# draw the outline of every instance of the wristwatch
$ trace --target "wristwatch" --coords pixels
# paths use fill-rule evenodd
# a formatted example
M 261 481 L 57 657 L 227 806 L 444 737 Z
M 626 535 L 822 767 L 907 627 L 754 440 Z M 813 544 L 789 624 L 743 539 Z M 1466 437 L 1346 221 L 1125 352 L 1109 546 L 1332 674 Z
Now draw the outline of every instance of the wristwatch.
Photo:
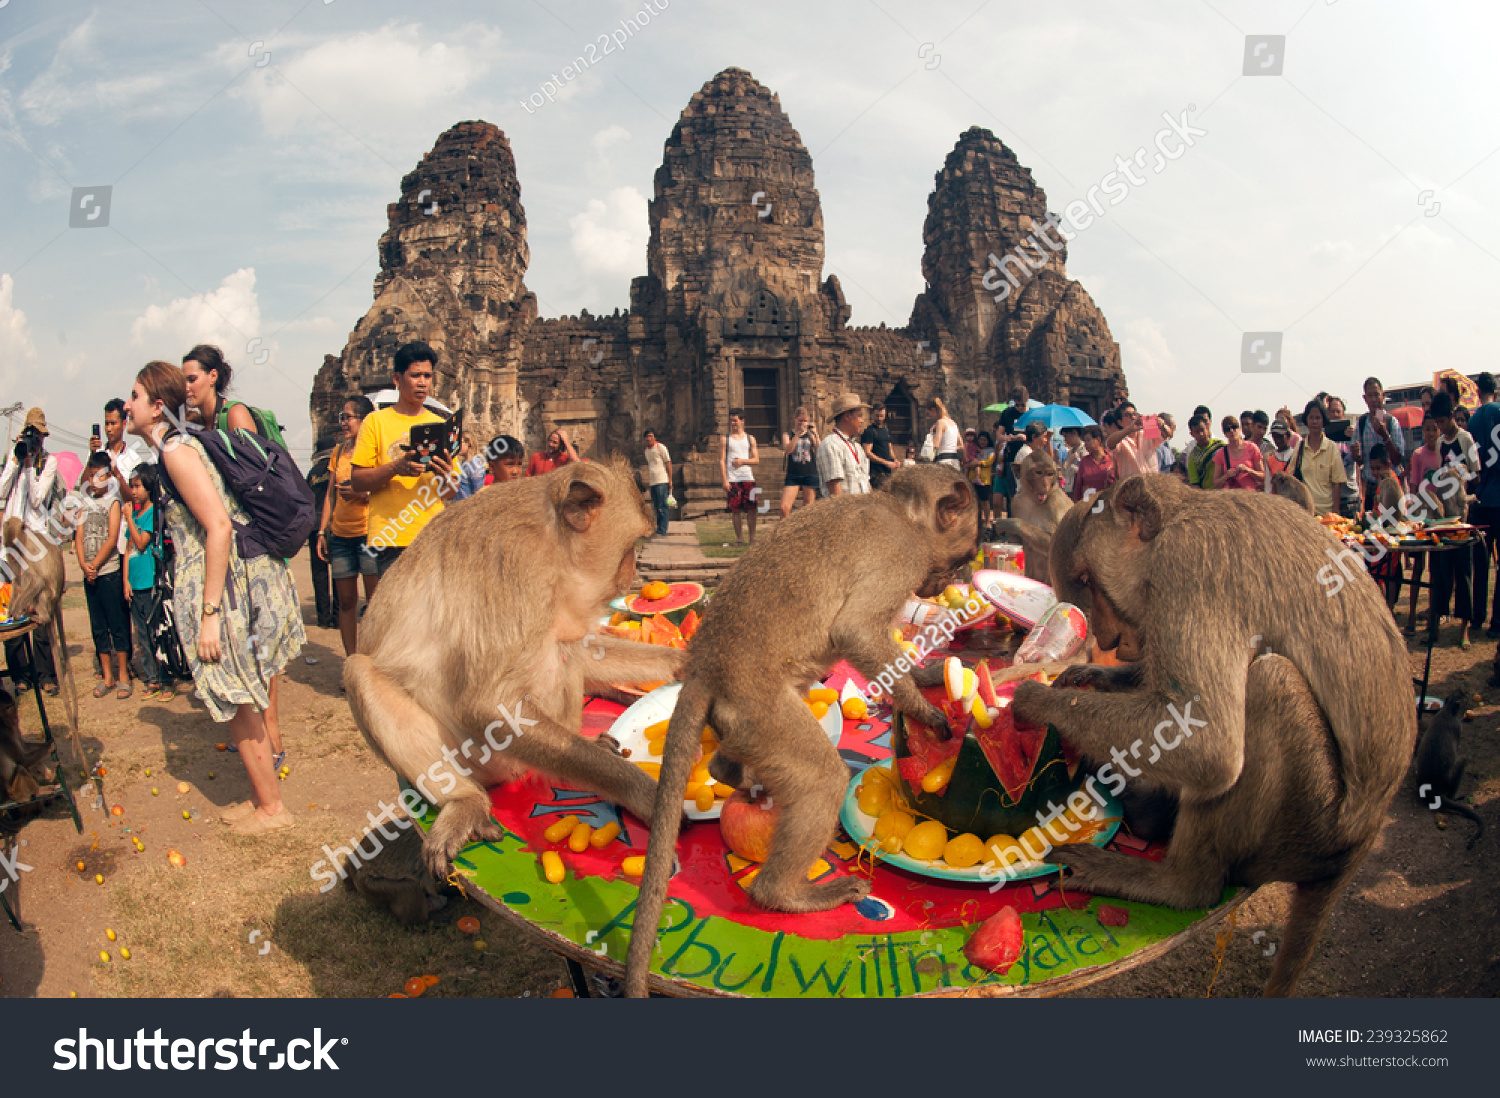
M 205 602 L 202 606 L 202 617 L 209 617 L 219 613 L 221 609 L 221 604 L 217 603 L 209 603 Z

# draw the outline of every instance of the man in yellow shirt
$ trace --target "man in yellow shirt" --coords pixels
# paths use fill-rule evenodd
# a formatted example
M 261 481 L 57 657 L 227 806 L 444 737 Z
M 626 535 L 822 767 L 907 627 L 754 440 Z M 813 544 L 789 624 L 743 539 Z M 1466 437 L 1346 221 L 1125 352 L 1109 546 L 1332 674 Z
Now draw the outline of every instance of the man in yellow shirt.
M 442 422 L 442 418 L 424 407 L 433 382 L 437 354 L 427 343 L 418 341 L 403 345 L 394 356 L 393 380 L 399 395 L 396 404 L 366 415 L 352 453 L 351 490 L 370 494 L 366 547 L 377 555 L 378 574 L 383 575 L 421 530 L 456 493 L 458 478 L 446 454 L 430 456 L 426 462 L 418 461 L 408 449 L 411 429 L 423 423 Z

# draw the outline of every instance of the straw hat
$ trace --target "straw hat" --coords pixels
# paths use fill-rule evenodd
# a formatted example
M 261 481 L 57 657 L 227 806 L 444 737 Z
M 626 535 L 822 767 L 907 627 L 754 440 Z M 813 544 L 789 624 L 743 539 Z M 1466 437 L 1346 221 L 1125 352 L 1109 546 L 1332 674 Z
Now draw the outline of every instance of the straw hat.
M 869 408 L 869 405 L 864 402 L 855 393 L 844 393 L 834 400 L 830 418 L 836 419 L 844 413 L 857 408 Z
M 49 435 L 43 411 L 40 407 L 33 407 L 27 412 L 24 427 L 35 427 L 42 436 Z

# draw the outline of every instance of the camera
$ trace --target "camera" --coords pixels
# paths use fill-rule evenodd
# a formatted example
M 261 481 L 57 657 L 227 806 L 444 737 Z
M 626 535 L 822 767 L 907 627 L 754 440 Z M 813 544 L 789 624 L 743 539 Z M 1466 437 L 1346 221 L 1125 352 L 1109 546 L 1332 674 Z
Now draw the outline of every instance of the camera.
M 35 427 L 27 426 L 22 430 L 14 449 L 14 453 L 18 462 L 24 462 L 32 458 L 42 450 L 42 437 L 40 433 Z

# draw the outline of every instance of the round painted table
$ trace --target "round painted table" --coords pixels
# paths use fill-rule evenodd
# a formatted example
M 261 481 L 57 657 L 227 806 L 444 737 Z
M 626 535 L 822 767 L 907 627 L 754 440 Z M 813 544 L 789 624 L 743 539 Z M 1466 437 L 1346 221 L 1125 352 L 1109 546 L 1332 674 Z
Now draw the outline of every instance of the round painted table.
M 870 898 L 832 911 L 805 915 L 784 915 L 755 906 L 744 887 L 757 867 L 726 850 L 716 821 L 684 823 L 651 975 L 651 990 L 665 995 L 786 997 L 1045 996 L 1079 988 L 1150 961 L 1232 912 L 1250 893 L 1228 888 L 1215 908 L 1186 911 L 1061 891 L 1058 875 L 1013 882 L 992 893 L 989 885 L 940 881 L 870 861 L 841 830 L 817 867 L 818 879 L 855 873 L 873 878 Z M 646 852 L 648 832 L 642 822 L 591 792 L 570 789 L 534 774 L 491 790 L 494 817 L 505 833 L 498 842 L 470 844 L 454 861 L 467 892 L 513 925 L 569 960 L 612 976 L 622 976 L 638 885 L 620 869 L 623 857 Z M 1020 911 L 1026 938 L 1022 957 L 1002 976 L 967 964 L 961 949 L 977 924 L 1007 904 Z M 888 713 L 882 710 L 865 720 L 845 720 L 839 751 L 855 771 L 883 761 L 893 754 Z M 566 842 L 548 843 L 542 831 L 565 814 L 597 828 L 617 822 L 621 833 L 604 848 L 572 853 Z M 592 698 L 585 707 L 583 735 L 599 735 L 624 711 L 613 702 Z M 550 884 L 542 873 L 541 853 L 557 850 L 568 872 L 562 883 Z M 1165 852 L 1120 833 L 1109 848 L 1156 859 Z M 1105 926 L 1099 922 L 1100 903 L 1128 912 L 1127 926 Z M 855 672 L 841 662 L 828 681 L 837 689 Z M 421 823 L 428 828 L 437 815 L 428 810 Z

